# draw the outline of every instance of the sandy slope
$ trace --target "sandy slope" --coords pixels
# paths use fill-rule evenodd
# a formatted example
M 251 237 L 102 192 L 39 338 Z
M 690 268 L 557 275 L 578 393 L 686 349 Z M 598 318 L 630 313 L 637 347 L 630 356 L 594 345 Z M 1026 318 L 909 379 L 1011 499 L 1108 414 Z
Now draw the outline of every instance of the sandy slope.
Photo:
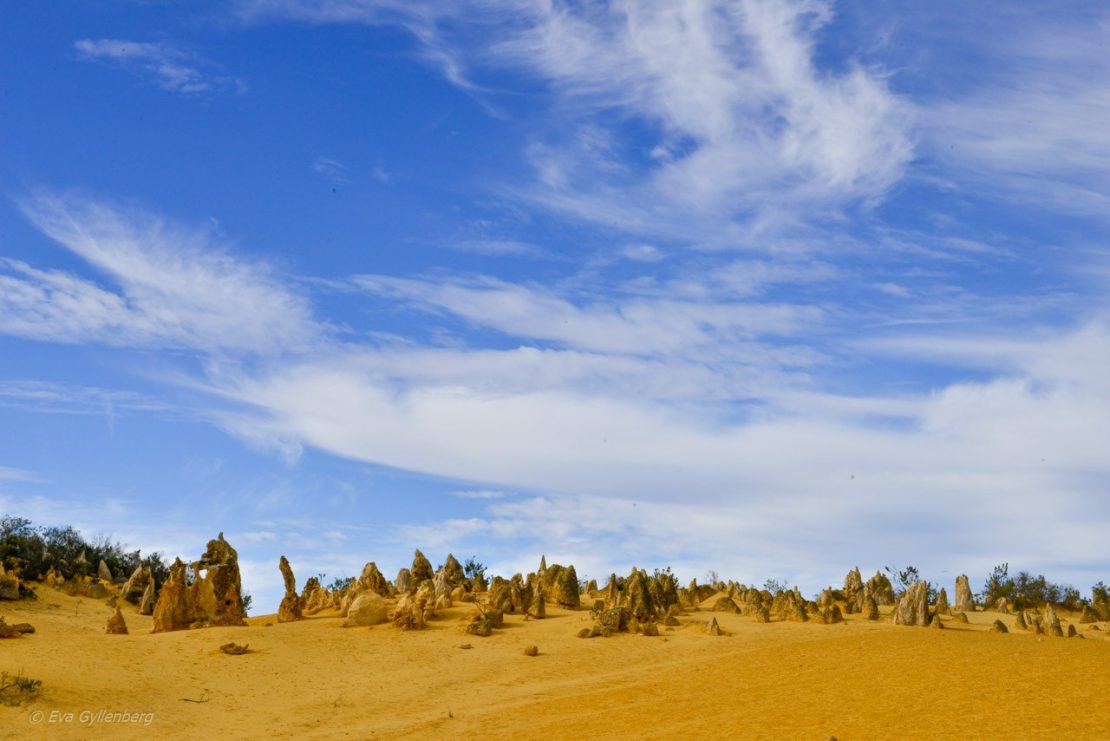
M 38 634 L 0 642 L 0 670 L 20 670 L 45 682 L 39 699 L 20 708 L 0 707 L 0 738 L 272 738 L 351 739 L 479 735 L 498 738 L 728 738 L 1000 738 L 1110 739 L 1110 632 L 1082 630 L 1085 640 L 987 633 L 993 613 L 975 613 L 972 625 L 938 631 L 851 619 L 842 625 L 780 623 L 758 624 L 739 616 L 697 611 L 682 618 L 683 626 L 656 638 L 629 635 L 583 640 L 574 635 L 590 622 L 588 613 L 551 609 L 543 622 L 508 615 L 506 628 L 487 639 L 463 634 L 463 621 L 475 608 L 460 604 L 423 632 L 405 633 L 386 626 L 345 630 L 334 616 L 267 626 L 273 617 L 255 618 L 252 626 L 149 635 L 150 619 L 125 610 L 131 635 L 113 637 L 102 632 L 110 610 L 102 603 L 40 588 L 40 600 L 0 606 L 9 623 L 32 621 Z M 81 711 L 153 713 L 150 725 L 81 724 Z M 221 654 L 217 646 L 231 640 L 250 644 L 251 653 L 238 657 Z M 701 627 L 712 614 L 731 635 L 710 638 Z M 50 711 L 75 713 L 70 722 L 49 722 Z M 525 645 L 538 644 L 541 654 L 533 659 L 522 654 Z

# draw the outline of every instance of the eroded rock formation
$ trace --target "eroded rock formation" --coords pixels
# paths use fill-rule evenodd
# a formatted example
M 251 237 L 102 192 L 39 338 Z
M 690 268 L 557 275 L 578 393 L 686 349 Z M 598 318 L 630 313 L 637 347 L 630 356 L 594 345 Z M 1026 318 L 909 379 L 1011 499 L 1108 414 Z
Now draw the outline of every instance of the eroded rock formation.
M 974 603 L 967 575 L 958 575 L 955 581 L 955 599 L 953 607 L 955 611 L 968 613 L 974 611 Z
M 277 617 L 278 623 L 291 622 L 301 620 L 303 616 L 302 611 L 301 601 L 297 594 L 294 574 L 286 557 L 282 555 L 279 561 L 279 569 L 283 578 L 285 593 L 278 609 Z
M 923 582 L 917 582 L 909 586 L 896 605 L 893 618 L 894 624 L 927 627 L 931 619 L 928 608 L 927 595 L 927 585 Z
M 245 625 L 245 611 L 241 594 L 241 581 L 236 552 L 220 533 L 218 538 L 210 541 L 201 559 L 191 565 L 192 582 L 188 583 L 185 564 L 178 559 L 171 567 L 169 577 L 161 590 L 153 611 L 154 621 L 153 632 L 179 630 L 193 627 Z

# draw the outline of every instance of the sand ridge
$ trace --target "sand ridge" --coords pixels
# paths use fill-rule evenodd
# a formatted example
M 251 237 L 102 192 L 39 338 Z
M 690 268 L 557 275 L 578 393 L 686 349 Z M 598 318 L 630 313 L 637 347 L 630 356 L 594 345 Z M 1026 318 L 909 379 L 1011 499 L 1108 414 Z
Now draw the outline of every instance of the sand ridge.
M 243 738 L 366 739 L 486 733 L 526 734 L 552 738 L 672 738 L 682 733 L 749 738 L 932 738 L 953 733 L 965 738 L 1110 738 L 1110 632 L 1083 629 L 1084 640 L 1047 638 L 1027 633 L 993 634 L 987 628 L 997 617 L 1012 626 L 1014 617 L 988 612 L 970 613 L 968 626 L 948 620 L 943 632 L 848 617 L 843 624 L 773 622 L 765 625 L 731 613 L 692 611 L 679 618 L 682 625 L 657 637 L 623 634 L 608 638 L 578 639 L 576 631 L 593 623 L 588 612 L 550 607 L 544 621 L 506 615 L 506 627 L 488 639 L 467 635 L 463 629 L 476 607 L 459 602 L 421 631 L 400 631 L 391 627 L 345 628 L 334 612 L 278 625 L 273 615 L 250 618 L 250 625 L 150 634 L 151 619 L 124 607 L 130 635 L 104 635 L 104 624 L 113 611 L 102 602 L 41 589 L 39 600 L 4 604 L 7 622 L 33 622 L 37 634 L 0 643 L 0 667 L 44 680 L 40 698 L 20 707 L 0 707 L 0 738 L 161 738 L 208 739 L 217 734 Z M 151 714 L 149 725 L 96 722 L 97 711 Z M 74 713 L 72 722 L 32 722 L 34 713 Z M 250 654 L 225 656 L 218 647 L 229 641 L 250 644 Z M 708 618 L 715 616 L 728 636 L 710 637 L 703 630 Z M 525 646 L 538 645 L 539 657 L 524 656 Z

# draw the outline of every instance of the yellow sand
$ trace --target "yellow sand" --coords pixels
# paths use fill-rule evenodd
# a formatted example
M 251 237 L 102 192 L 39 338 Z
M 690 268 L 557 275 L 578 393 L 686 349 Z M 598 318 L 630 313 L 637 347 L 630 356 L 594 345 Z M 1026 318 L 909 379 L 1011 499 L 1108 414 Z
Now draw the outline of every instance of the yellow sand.
M 872 623 L 850 616 L 844 625 L 756 623 L 745 617 L 701 611 L 680 618 L 683 625 L 658 637 L 576 638 L 577 631 L 590 624 L 589 613 L 548 608 L 548 618 L 538 622 L 507 615 L 506 628 L 487 638 L 465 635 L 463 627 L 474 606 L 459 604 L 422 632 L 401 632 L 389 626 L 344 629 L 337 617 L 317 617 L 290 624 L 272 624 L 273 617 L 253 618 L 251 626 L 149 634 L 150 619 L 125 609 L 131 635 L 104 635 L 103 626 L 111 611 L 102 602 L 69 597 L 41 587 L 39 601 L 0 605 L 8 623 L 32 622 L 38 634 L 0 642 L 0 670 L 19 671 L 44 681 L 39 699 L 19 707 L 0 707 L 0 738 L 340 739 L 469 737 L 474 738 L 785 738 L 789 739 L 928 738 L 1017 738 L 1110 739 L 1110 633 L 1080 627 L 1085 640 L 1038 637 L 1028 633 L 993 634 L 986 629 L 997 616 L 1012 627 L 1013 617 L 977 612 L 966 627 L 949 621 L 944 631 Z M 151 724 L 82 723 L 82 712 L 152 714 Z M 217 648 L 228 640 L 250 644 L 250 654 L 224 656 Z M 713 615 L 731 635 L 711 638 L 702 626 Z M 50 722 L 50 712 L 74 714 L 71 720 Z M 539 646 L 539 657 L 523 655 L 530 643 Z

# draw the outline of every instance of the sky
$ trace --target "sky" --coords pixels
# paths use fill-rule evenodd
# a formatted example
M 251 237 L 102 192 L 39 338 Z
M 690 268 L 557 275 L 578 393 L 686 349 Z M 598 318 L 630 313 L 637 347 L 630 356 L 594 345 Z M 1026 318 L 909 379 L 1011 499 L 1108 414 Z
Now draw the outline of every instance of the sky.
M 750 584 L 775 577 L 814 593 L 858 565 L 866 572 L 911 564 L 944 586 L 966 572 L 977 587 L 999 562 L 1082 588 L 1110 576 L 1110 229 L 1110 12 L 1098 2 L 1031 2 L 989 7 L 947 1 L 709 0 L 692 1 L 426 0 L 114 1 L 10 4 L 0 27 L 0 512 L 114 537 L 131 547 L 194 559 L 220 530 L 239 551 L 245 588 L 266 611 L 281 599 L 277 557 L 287 555 L 299 577 L 356 575 L 367 560 L 393 575 L 421 547 L 433 562 L 475 556 L 497 573 L 534 570 L 542 554 L 599 581 L 613 571 L 671 566 L 684 581 L 712 572 Z

